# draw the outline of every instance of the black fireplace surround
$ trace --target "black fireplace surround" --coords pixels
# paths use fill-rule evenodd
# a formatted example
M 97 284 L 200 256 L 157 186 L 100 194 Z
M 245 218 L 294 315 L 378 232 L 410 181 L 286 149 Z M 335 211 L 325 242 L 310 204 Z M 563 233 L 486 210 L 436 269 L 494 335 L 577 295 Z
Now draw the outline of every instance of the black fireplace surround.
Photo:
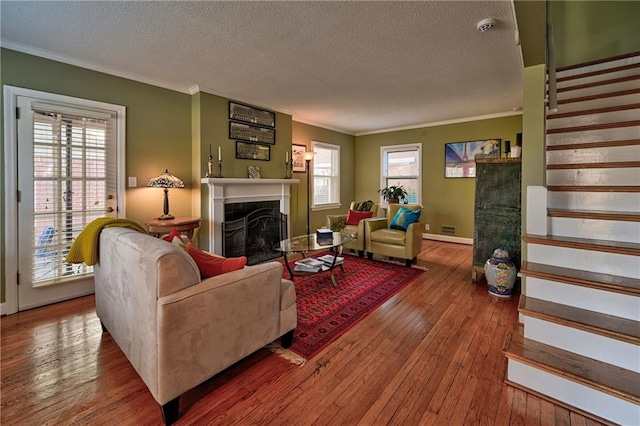
M 222 225 L 223 238 L 222 243 L 222 252 L 224 257 L 232 257 L 247 256 L 247 265 L 253 265 L 280 257 L 282 253 L 276 250 L 282 240 L 287 238 L 287 215 L 280 212 L 280 201 L 260 201 L 258 202 L 249 202 L 225 204 L 225 219 Z

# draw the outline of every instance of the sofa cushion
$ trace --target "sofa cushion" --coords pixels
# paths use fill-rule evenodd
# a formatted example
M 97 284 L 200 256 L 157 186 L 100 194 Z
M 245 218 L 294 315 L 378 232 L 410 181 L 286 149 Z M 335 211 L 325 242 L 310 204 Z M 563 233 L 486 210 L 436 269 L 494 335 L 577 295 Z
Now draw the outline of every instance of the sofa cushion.
M 410 224 L 417 222 L 420 219 L 421 209 L 409 209 L 404 207 L 400 207 L 394 216 L 390 224 L 390 228 L 399 230 L 406 231 Z
M 363 219 L 367 219 L 372 217 L 373 216 L 373 212 L 369 211 L 355 211 L 350 209 L 348 213 L 347 219 L 346 222 L 347 225 L 358 225 L 359 222 Z
M 186 246 L 186 250 L 196 263 L 200 271 L 202 278 L 208 278 L 214 276 L 241 269 L 246 265 L 247 259 L 245 256 L 232 258 L 226 258 L 219 256 L 213 255 L 196 247 L 190 242 Z

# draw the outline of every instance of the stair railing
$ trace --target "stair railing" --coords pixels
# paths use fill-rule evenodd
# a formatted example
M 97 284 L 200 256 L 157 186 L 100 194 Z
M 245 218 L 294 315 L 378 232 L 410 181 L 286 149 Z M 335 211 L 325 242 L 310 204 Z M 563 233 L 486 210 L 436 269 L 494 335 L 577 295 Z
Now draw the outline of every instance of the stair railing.
M 553 26 L 551 23 L 547 23 L 547 35 L 546 39 L 547 43 L 546 49 L 547 57 L 548 91 L 546 100 L 549 111 L 554 112 L 558 111 L 556 76 L 556 69 L 554 47 L 554 41 Z

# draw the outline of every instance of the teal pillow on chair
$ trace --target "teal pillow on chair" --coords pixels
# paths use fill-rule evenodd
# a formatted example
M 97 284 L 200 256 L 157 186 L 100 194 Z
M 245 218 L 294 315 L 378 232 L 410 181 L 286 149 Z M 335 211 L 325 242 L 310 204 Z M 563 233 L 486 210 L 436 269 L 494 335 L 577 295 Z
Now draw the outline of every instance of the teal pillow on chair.
M 395 229 L 406 231 L 410 224 L 417 222 L 420 219 L 421 209 L 412 210 L 404 207 L 400 207 L 391 221 L 390 228 Z

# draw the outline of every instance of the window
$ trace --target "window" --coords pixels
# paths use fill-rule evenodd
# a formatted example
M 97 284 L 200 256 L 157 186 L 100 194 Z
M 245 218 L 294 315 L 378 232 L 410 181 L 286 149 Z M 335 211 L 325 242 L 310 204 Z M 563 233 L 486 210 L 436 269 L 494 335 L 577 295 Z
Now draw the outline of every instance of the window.
M 313 176 L 313 186 L 312 190 L 313 196 L 313 208 L 334 208 L 340 206 L 340 146 L 316 142 L 312 142 L 311 148 L 315 153 L 312 170 Z
M 421 144 L 408 144 L 406 145 L 385 146 L 381 147 L 381 188 L 394 185 L 398 186 L 402 186 L 408 191 L 408 198 L 407 202 L 411 204 L 421 204 Z M 381 203 L 385 202 L 381 197 Z

